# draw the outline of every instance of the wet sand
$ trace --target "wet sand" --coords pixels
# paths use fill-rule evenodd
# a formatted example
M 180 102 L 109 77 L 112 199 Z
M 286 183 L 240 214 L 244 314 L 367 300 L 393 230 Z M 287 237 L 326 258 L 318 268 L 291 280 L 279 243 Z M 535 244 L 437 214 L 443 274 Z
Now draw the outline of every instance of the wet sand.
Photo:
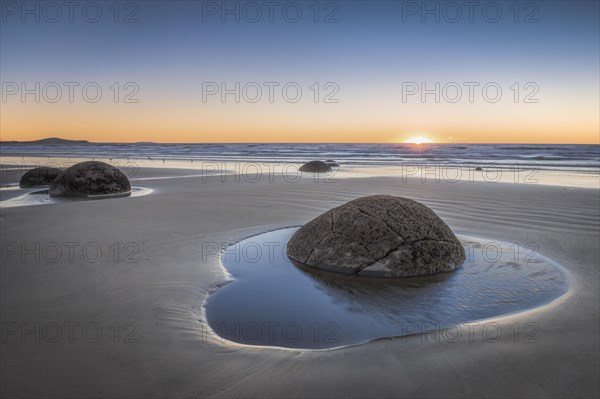
M 351 178 L 325 183 L 306 178 L 294 184 L 277 177 L 274 182 L 194 177 L 187 170 L 141 170 L 137 177 L 189 176 L 180 178 L 132 180 L 133 185 L 154 189 L 151 194 L 134 198 L 120 198 L 1 209 L 2 263 L 0 270 L 0 307 L 2 319 L 1 390 L 2 397 L 293 397 L 507 397 L 595 397 L 599 392 L 599 284 L 600 196 L 598 190 L 552 186 L 479 182 L 439 183 L 389 177 Z M 202 304 L 207 295 L 229 279 L 212 248 L 269 230 L 303 224 L 322 212 L 357 197 L 379 193 L 408 196 L 432 208 L 458 233 L 523 244 L 536 243 L 540 253 L 567 268 L 573 279 L 569 293 L 551 305 L 489 322 L 462 326 L 462 337 L 456 341 L 443 334 L 414 334 L 405 339 L 383 340 L 345 349 L 326 351 L 299 351 L 242 346 L 224 342 L 206 328 Z M 2 200 L 23 194 L 21 190 L 2 190 Z

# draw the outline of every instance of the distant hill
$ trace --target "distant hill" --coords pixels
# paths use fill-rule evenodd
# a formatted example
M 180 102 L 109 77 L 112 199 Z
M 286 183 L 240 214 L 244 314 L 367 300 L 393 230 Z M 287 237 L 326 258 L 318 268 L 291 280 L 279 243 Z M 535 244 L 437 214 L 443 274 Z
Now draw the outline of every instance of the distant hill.
M 53 138 L 47 138 L 38 140 L 30 141 L 3 141 L 0 143 L 4 145 L 7 144 L 52 144 L 57 145 L 90 144 L 90 142 L 86 140 L 71 140 L 52 137 Z

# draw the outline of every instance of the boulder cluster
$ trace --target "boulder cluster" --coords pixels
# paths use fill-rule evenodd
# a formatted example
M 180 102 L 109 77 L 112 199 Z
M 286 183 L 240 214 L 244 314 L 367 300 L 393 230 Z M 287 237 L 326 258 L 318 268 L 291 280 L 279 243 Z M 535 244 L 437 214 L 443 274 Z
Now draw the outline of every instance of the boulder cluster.
M 83 198 L 99 196 L 126 196 L 131 194 L 131 185 L 126 175 L 113 166 L 103 162 L 95 161 L 89 161 L 76 164 L 64 170 L 48 167 L 39 167 L 28 171 L 20 178 L 20 187 L 24 188 L 35 187 L 49 187 L 48 194 L 52 197 L 60 197 Z
M 320 173 L 326 173 L 331 171 L 332 167 L 328 164 L 322 161 L 309 161 L 300 167 L 299 169 L 301 172 Z

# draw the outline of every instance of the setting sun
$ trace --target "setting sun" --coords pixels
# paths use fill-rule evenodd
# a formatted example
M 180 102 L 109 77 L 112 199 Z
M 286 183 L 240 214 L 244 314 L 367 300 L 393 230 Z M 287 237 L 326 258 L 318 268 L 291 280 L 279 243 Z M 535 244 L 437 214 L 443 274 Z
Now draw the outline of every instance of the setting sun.
M 421 144 L 432 143 L 435 141 L 434 140 L 428 137 L 424 136 L 414 136 L 416 137 L 411 137 L 405 140 L 404 139 L 404 143 L 415 144 L 419 145 Z

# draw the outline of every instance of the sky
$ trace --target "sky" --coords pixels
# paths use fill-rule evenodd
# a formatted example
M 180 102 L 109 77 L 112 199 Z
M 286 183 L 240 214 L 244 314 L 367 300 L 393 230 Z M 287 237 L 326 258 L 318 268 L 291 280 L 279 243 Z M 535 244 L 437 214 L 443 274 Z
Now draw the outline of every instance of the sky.
M 368 142 L 395 143 L 419 136 L 443 143 L 599 143 L 600 10 L 598 1 L 482 1 L 474 2 L 348 1 L 244 2 L 226 1 L 79 1 L 69 7 L 66 2 L 1 1 L 0 76 L 2 87 L 0 130 L 2 140 L 32 140 L 51 137 L 107 142 Z

